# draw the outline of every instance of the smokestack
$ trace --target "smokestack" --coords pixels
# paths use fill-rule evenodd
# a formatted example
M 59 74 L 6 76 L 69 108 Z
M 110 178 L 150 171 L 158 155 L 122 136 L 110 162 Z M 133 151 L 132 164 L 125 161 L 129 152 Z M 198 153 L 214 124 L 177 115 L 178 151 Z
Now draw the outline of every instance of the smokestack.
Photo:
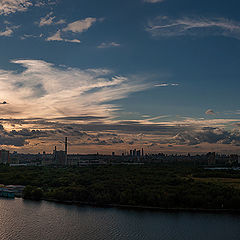
M 68 148 L 67 144 L 68 146 L 67 140 L 68 140 L 66 136 L 65 138 L 65 165 L 67 165 L 67 146 Z
M 57 156 L 56 158 L 57 151 L 57 147 L 55 145 L 55 149 L 53 151 L 54 156 L 54 160 L 55 164 L 57 164 L 56 162 L 57 158 L 56 160 Z
M 65 137 L 65 152 L 67 155 L 67 143 L 68 145 L 67 141 L 67 137 Z

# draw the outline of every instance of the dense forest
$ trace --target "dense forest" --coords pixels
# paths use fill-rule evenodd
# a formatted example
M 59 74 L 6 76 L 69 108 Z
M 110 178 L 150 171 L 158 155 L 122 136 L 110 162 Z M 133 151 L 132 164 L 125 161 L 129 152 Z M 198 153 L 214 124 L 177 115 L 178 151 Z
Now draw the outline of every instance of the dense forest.
M 15 184 L 26 185 L 23 197 L 27 199 L 39 200 L 42 199 L 78 202 L 101 205 L 110 205 L 108 204 L 139 206 L 144 206 L 166 208 L 186 208 L 219 209 L 240 209 L 240 172 L 231 170 L 208 170 L 180 165 L 135 165 L 93 166 L 78 168 L 32 167 L 11 167 L 0 165 L 0 183 L 5 184 Z

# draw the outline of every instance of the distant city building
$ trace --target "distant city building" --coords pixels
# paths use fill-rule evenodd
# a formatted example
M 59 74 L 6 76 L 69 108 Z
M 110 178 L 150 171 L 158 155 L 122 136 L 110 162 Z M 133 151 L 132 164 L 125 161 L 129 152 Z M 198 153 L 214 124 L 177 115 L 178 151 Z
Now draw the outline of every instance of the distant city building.
M 143 157 L 144 156 L 144 152 L 143 148 L 140 150 L 135 150 L 137 149 L 130 150 L 130 156 L 140 158 L 142 156 Z
M 139 157 L 141 156 L 141 151 L 139 149 L 136 153 L 138 158 Z
M 216 163 L 216 156 L 215 152 L 209 152 L 207 155 L 208 161 L 208 165 L 215 165 Z
M 56 165 L 60 165 L 65 166 L 63 165 L 68 165 L 67 153 L 68 145 L 68 140 L 66 136 L 65 141 L 65 148 L 63 152 L 63 150 L 57 151 L 56 145 L 54 150 L 53 152 L 54 158 L 54 160 Z
M 65 151 L 61 151 L 63 150 L 59 151 L 55 151 L 55 161 L 56 165 L 62 165 L 62 166 L 66 165 L 65 162 L 66 158 L 65 153 Z
M 134 149 L 133 152 L 133 156 L 136 156 L 136 149 Z
M 130 150 L 130 156 L 133 156 L 133 150 Z
M 10 163 L 9 151 L 3 149 L 1 150 L 0 151 L 0 163 L 1 163 L 5 164 Z

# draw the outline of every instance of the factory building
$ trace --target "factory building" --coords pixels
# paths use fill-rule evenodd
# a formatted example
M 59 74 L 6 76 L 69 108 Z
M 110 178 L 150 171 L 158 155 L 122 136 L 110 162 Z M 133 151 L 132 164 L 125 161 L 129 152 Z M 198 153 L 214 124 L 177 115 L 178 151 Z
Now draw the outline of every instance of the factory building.
M 54 151 L 53 150 L 54 157 L 54 161 L 56 165 L 59 165 L 64 166 L 68 165 L 67 152 L 68 154 L 68 140 L 66 136 L 65 141 L 65 149 L 63 150 L 57 151 L 56 145 Z

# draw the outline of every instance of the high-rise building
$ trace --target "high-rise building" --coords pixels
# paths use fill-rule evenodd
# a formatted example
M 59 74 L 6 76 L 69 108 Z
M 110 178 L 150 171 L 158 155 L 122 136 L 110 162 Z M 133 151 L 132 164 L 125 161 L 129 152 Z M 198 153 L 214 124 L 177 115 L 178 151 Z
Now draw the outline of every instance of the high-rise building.
M 133 156 L 136 156 L 136 149 L 134 149 L 133 152 Z

